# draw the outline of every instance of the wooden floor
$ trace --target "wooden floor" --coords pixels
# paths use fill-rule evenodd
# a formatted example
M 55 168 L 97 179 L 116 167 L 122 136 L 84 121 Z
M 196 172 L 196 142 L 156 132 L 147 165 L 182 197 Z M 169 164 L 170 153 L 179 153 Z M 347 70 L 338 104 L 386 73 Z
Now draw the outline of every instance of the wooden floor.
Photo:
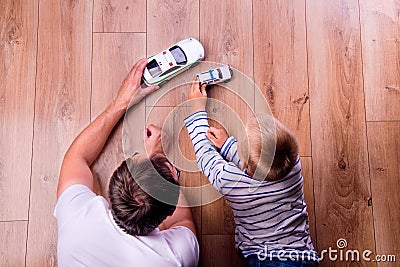
M 0 16 L 0 240 L 0 266 L 56 266 L 57 230 L 53 213 L 58 175 L 63 155 L 76 134 L 94 118 L 116 94 L 119 84 L 133 63 L 140 58 L 151 55 L 186 37 L 197 37 L 205 46 L 206 60 L 229 64 L 253 79 L 267 99 L 274 114 L 294 130 L 300 142 L 305 181 L 305 192 L 311 224 L 312 238 L 319 251 L 335 246 L 339 238 L 347 239 L 348 249 L 370 250 L 375 254 L 397 255 L 397 263 L 323 261 L 322 266 L 399 266 L 400 256 L 400 172 L 397 165 L 400 159 L 400 2 L 396 0 L 344 0 L 330 1 L 308 0 L 174 0 L 96 0 L 92 1 L 52 0 L 1 0 Z M 201 266 L 245 266 L 234 248 L 234 224 L 230 207 L 221 199 L 213 203 L 193 209 L 201 247 Z M 123 157 L 121 141 L 123 127 L 120 123 L 93 169 L 100 182 L 99 190 L 106 194 L 108 177 Z M 137 122 L 144 125 L 147 114 L 153 123 L 160 124 L 171 109 L 186 97 L 180 90 L 156 101 L 157 94 L 150 96 L 137 107 Z M 196 186 L 206 183 L 199 173 L 183 174 L 186 186 Z M 183 131 L 179 144 L 188 157 L 193 157 L 189 140 Z M 220 90 L 211 94 L 214 98 L 230 101 Z M 139 145 L 141 141 L 133 138 L 130 146 Z

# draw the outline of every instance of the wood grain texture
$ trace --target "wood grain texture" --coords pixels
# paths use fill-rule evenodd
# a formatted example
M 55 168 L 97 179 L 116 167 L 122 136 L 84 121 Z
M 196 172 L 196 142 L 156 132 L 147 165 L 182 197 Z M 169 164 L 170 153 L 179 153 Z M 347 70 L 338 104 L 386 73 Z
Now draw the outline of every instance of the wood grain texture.
M 0 244 L 0 266 L 25 266 L 26 241 L 27 221 L 12 221 L 10 222 L 0 222 L 0 237 L 2 241 Z
M 270 107 L 274 115 L 294 131 L 298 139 L 300 146 L 300 154 L 303 156 L 311 156 L 309 101 L 307 66 L 306 39 L 305 10 L 305 0 L 277 1 L 271 1 L 255 0 L 253 4 L 254 72 L 255 83 L 264 95 L 265 99 L 257 98 L 255 103 L 257 111 L 257 102 L 267 100 Z
M 32 163 L 33 167 L 31 188 L 27 248 L 27 266 L 56 266 L 57 225 L 53 215 L 59 171 L 64 154 L 76 135 L 90 122 L 90 78 L 92 39 L 92 1 L 64 1 L 42 0 L 39 5 L 38 56 L 37 83 L 36 92 L 33 155 Z
M 201 250 L 202 252 L 202 266 L 208 267 L 209 266 L 226 266 L 233 267 L 246 266 L 244 259 L 238 253 L 235 248 L 233 235 L 203 235 Z
M 319 249 L 334 247 L 338 238 L 346 238 L 350 248 L 359 249 L 374 248 L 372 209 L 368 204 L 368 200 L 371 196 L 367 154 L 365 117 L 361 61 L 360 32 L 357 2 L 341 0 L 333 2 L 319 1 L 307 1 L 307 25 L 311 112 L 311 124 L 313 175 L 315 192 L 316 222 L 318 237 L 317 241 Z M 326 260 L 322 263 L 328 267 L 335 264 Z M 365 261 L 359 264 L 365 266 Z
M 253 77 L 253 62 L 252 58 L 253 54 L 252 35 L 252 5 L 250 1 L 241 1 L 237 0 L 231 1 L 222 1 L 200 0 L 200 38 L 204 46 L 206 53 L 207 51 L 205 60 L 219 62 L 225 64 L 230 64 L 250 77 Z
M 308 215 L 309 215 L 309 226 L 310 232 L 314 247 L 317 248 L 317 240 L 315 220 L 315 209 L 314 184 L 312 172 L 312 157 L 301 157 L 302 172 L 303 180 L 303 185 L 304 197 L 306 202 Z
M 372 202 L 374 214 L 374 222 L 376 241 L 376 254 L 396 255 L 397 259 L 400 254 L 400 249 L 398 246 L 398 242 L 400 234 L 400 226 L 398 220 L 400 216 L 400 198 L 399 194 L 400 186 L 400 170 L 398 166 L 400 157 L 400 122 L 371 122 L 367 124 L 368 132 L 368 143 L 370 168 L 371 178 Z M 379 263 L 378 266 L 388 266 L 390 263 Z
M 1 123 L 0 134 L 0 220 L 26 220 L 28 216 L 29 194 L 31 167 L 35 86 L 37 31 L 37 21 L 38 1 L 32 1 L 28 2 L 8 0 L 2 2 L 0 12 L 0 119 Z
M 199 1 L 197 0 L 173 1 L 175 0 L 147 0 L 147 55 L 149 56 L 157 53 L 171 45 L 185 38 L 191 37 L 198 38 L 199 34 Z
M 200 0 L 200 39 L 205 49 L 206 61 L 212 61 L 224 64 L 229 64 L 236 69 L 233 80 L 224 86 L 231 88 L 233 92 L 220 86 L 214 87 L 208 91 L 208 96 L 222 102 L 211 104 L 209 100 L 207 108 L 210 116 L 215 119 L 232 134 L 238 137 L 245 124 L 245 120 L 250 116 L 252 107 L 254 109 L 254 85 L 239 72 L 242 72 L 251 79 L 253 76 L 253 63 L 252 26 L 252 5 L 247 1 L 218 1 Z M 229 205 L 223 198 L 202 207 L 202 230 L 203 234 L 234 234 L 235 225 L 233 219 L 233 215 Z M 206 200 L 211 192 L 206 191 L 202 197 Z M 207 260 L 205 258 L 203 263 L 206 267 Z M 236 114 L 239 118 L 232 117 L 233 114 Z M 228 111 L 231 108 L 233 112 Z M 241 118 L 243 122 L 238 119 Z M 233 93 L 234 91 L 238 96 Z
M 146 39 L 145 34 L 139 33 L 94 33 L 93 38 L 92 82 L 91 115 L 91 119 L 94 120 L 116 96 L 120 86 L 125 77 L 137 60 L 141 58 L 145 57 L 145 45 Z M 123 119 L 121 119 L 110 136 L 100 156 L 92 166 L 92 170 L 95 175 L 99 179 L 103 195 L 107 195 L 109 179 L 116 168 L 124 159 L 122 144 Z M 144 116 L 139 116 L 144 113 L 145 106 L 143 101 L 134 108 L 136 113 L 132 115 L 144 125 Z M 131 136 L 143 136 L 141 130 L 144 127 L 137 127 L 128 133 Z M 131 146 L 137 147 L 141 147 L 142 143 L 140 139 L 136 138 L 131 139 Z
M 229 204 L 225 199 L 221 197 L 217 200 L 211 203 L 202 206 L 202 235 L 234 235 L 236 226 L 233 217 L 233 213 Z
M 140 0 L 94 0 L 93 32 L 146 32 L 146 1 Z
M 373 0 L 371 1 L 359 1 L 360 6 L 361 36 L 363 52 L 364 85 L 366 109 L 366 117 L 368 121 L 391 120 L 400 120 L 400 110 L 398 106 L 400 102 L 400 35 L 399 27 L 400 23 L 400 2 L 396 0 L 378 1 L 380 0 Z
M 193 0 L 177 1 L 171 0 L 147 0 L 147 56 L 153 55 L 162 51 L 180 40 L 191 37 L 199 39 L 199 0 Z M 164 98 L 164 101 L 157 101 L 157 99 L 173 88 L 183 84 L 187 80 L 193 77 L 188 78 L 185 74 L 181 74 L 166 84 L 158 91 L 147 97 L 146 102 L 146 106 L 153 106 L 157 102 L 157 105 L 174 106 L 186 100 L 187 100 L 187 92 L 181 87 L 168 93 L 168 98 Z
M 250 82 L 253 77 L 253 55 L 252 32 L 252 6 L 251 1 L 239 1 L 241 0 L 227 1 L 200 0 L 200 38 L 205 50 L 205 60 L 208 61 L 231 65 L 235 70 L 233 78 L 227 85 L 243 98 L 243 99 L 250 107 L 254 108 L 254 84 Z M 236 110 L 240 110 L 242 106 L 235 106 L 235 104 L 229 103 L 230 97 L 226 94 L 226 90 L 221 90 L 214 88 L 207 93 L 209 97 L 217 99 L 232 106 Z M 219 14 L 217 15 L 209 15 L 211 14 Z

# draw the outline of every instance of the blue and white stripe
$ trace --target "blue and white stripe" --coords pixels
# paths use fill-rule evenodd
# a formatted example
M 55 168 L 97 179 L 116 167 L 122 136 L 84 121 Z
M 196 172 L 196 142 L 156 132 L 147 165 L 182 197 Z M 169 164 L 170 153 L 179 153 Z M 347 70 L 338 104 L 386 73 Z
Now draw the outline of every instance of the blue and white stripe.
M 233 136 L 229 137 L 218 152 L 206 135 L 209 128 L 208 120 L 206 111 L 198 111 L 184 120 L 193 144 L 199 169 L 206 175 L 210 182 L 228 201 L 233 211 L 236 225 L 235 239 L 237 248 L 245 257 L 252 254 L 259 254 L 268 257 L 280 255 L 284 255 L 288 257 L 294 253 L 307 255 L 313 261 L 318 261 L 318 255 L 313 247 L 309 232 L 308 217 L 303 191 L 300 159 L 299 158 L 291 172 L 284 178 L 278 181 L 272 182 L 265 181 L 261 182 L 248 175 L 242 170 L 243 166 L 238 154 L 237 141 Z

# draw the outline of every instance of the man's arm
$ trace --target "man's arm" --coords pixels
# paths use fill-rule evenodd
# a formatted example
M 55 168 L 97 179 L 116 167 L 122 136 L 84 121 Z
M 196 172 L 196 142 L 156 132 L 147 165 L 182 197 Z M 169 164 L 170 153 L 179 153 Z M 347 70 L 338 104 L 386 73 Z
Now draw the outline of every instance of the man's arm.
M 169 229 L 176 226 L 184 226 L 191 230 L 194 234 L 195 236 L 196 234 L 196 230 L 192 215 L 191 210 L 185 197 L 182 191 L 180 191 L 180 193 L 177 206 L 173 214 L 165 219 L 161 225 L 160 230 Z
M 97 118 L 84 129 L 75 139 L 69 148 L 64 157 L 60 173 L 57 191 L 57 198 L 70 186 L 74 184 L 82 184 L 87 186 L 93 191 L 93 177 L 90 168 L 91 164 L 96 160 L 103 148 L 105 143 L 114 127 L 125 112 L 130 103 L 133 105 L 139 102 L 146 95 L 159 88 L 156 86 L 149 87 L 145 89 L 140 88 L 141 77 L 144 69 L 147 63 L 147 59 L 142 59 L 135 64 L 123 82 L 120 88 L 117 96 Z

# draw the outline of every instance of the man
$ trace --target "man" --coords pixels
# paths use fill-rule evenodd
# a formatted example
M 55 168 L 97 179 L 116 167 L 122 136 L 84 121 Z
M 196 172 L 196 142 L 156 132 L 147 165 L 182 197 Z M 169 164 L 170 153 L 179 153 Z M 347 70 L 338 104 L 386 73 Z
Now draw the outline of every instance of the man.
M 163 266 L 196 266 L 199 258 L 199 248 L 191 212 L 183 195 L 179 189 L 179 171 L 169 163 L 162 151 L 161 142 L 162 130 L 152 125 L 147 127 L 144 139 L 148 157 L 139 154 L 125 160 L 111 176 L 109 188 L 110 204 L 104 198 L 93 193 L 93 177 L 90 167 L 99 155 L 112 129 L 130 105 L 140 102 L 143 97 L 157 89 L 157 87 L 140 88 L 141 77 L 148 60 L 143 58 L 135 64 L 121 86 L 117 96 L 101 114 L 78 135 L 66 153 L 61 168 L 57 193 L 58 199 L 54 213 L 58 224 L 58 266 Z M 161 224 L 165 230 L 156 227 Z

